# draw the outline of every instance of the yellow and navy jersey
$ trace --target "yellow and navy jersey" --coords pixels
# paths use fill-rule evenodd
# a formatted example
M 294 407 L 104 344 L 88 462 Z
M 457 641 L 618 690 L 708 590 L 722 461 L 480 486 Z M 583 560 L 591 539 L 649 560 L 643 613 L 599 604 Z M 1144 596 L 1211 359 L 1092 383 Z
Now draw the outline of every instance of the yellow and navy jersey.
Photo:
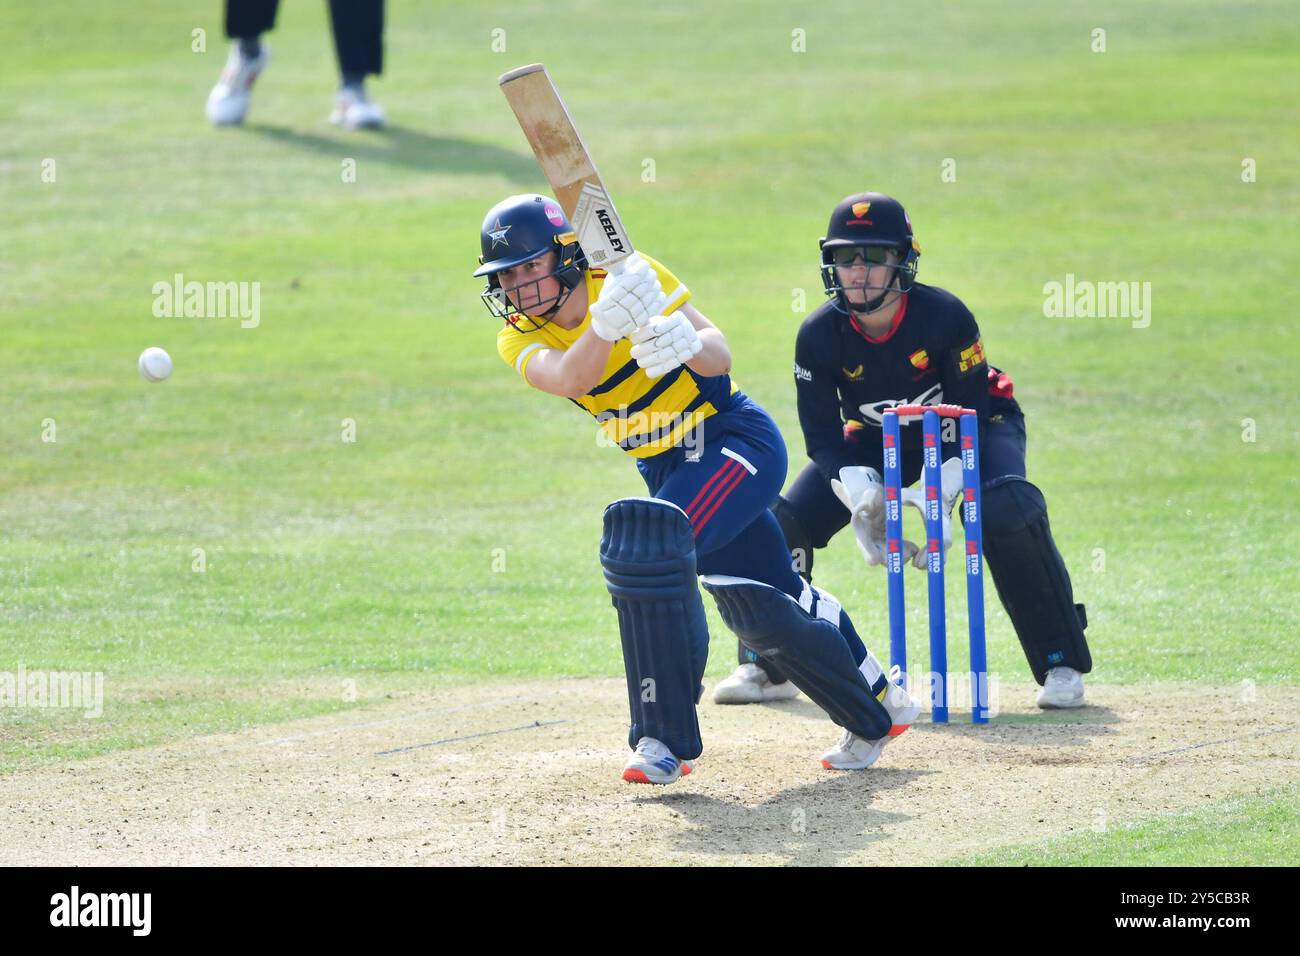
M 634 457 L 648 458 L 677 446 L 687 433 L 714 415 L 729 408 L 737 388 L 728 375 L 702 377 L 683 366 L 652 381 L 630 356 L 632 342 L 625 338 L 614 343 L 600 382 L 584 395 L 572 401 L 595 417 L 608 438 Z M 587 330 L 591 321 L 590 312 L 576 328 L 565 329 L 552 322 L 527 332 L 508 325 L 498 332 L 497 347 L 501 358 L 527 380 L 526 370 L 530 361 L 544 349 L 566 350 Z M 690 290 L 663 265 L 642 252 L 642 257 L 655 271 L 668 300 L 663 313 L 670 314 L 690 298 Z M 595 302 L 606 277 L 605 270 L 590 269 L 584 274 L 587 301 Z

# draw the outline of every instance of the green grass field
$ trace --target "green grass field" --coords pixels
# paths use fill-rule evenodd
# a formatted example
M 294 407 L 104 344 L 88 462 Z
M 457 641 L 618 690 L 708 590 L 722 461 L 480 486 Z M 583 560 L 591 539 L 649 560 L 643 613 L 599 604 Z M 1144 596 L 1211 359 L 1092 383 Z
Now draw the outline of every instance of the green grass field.
M 594 423 L 562 400 L 529 392 L 494 353 L 495 328 L 472 279 L 481 214 L 503 195 L 546 188 L 495 80 L 505 68 L 544 59 L 560 85 L 638 244 L 670 265 L 730 338 L 738 384 L 773 413 L 802 464 L 790 371 L 798 292 L 821 301 L 815 244 L 835 200 L 870 187 L 905 201 L 924 251 L 919 278 L 960 295 L 979 319 L 991 362 L 1011 372 L 1030 426 L 1030 475 L 1046 492 L 1057 540 L 1088 610 L 1097 682 L 1193 681 L 1212 694 L 1243 683 L 1296 684 L 1300 564 L 1287 531 L 1295 526 L 1300 429 L 1286 401 L 1296 394 L 1300 97 L 1281 80 L 1299 66 L 1300 28 L 1290 2 L 1030 5 L 983 0 L 877 18 L 815 5 L 666 3 L 638 15 L 565 0 L 539 7 L 391 1 L 385 76 L 371 86 L 393 123 L 387 132 L 341 133 L 325 123 L 335 81 L 324 4 L 284 4 L 246 128 L 211 130 L 202 105 L 227 53 L 218 5 L 19 2 L 1 9 L 0 243 L 0 669 L 105 671 L 106 715 L 94 724 L 60 711 L 0 711 L 2 771 L 369 703 L 403 691 L 505 677 L 620 675 L 619 646 L 596 555 L 603 505 L 644 489 L 629 459 L 596 443 Z M 180 273 L 190 280 L 261 283 L 261 324 L 243 329 L 236 318 L 155 318 L 152 287 Z M 1043 285 L 1070 274 L 1093 281 L 1151 282 L 1152 319 L 1044 317 Z M 884 644 L 884 586 L 846 538 L 818 557 L 818 580 L 848 604 L 869 644 Z M 1013 681 L 1028 675 L 1009 621 L 990 600 L 990 661 Z M 1214 827 L 1191 818 L 1131 846 L 1168 862 Z M 149 386 L 135 371 L 136 355 L 150 344 L 168 348 L 177 366 L 171 381 Z M 711 608 L 713 677 L 731 669 L 734 645 Z M 1291 822 L 1293 803 L 1247 817 Z M 1113 863 L 1119 850 L 1096 848 L 1085 860 Z M 206 53 L 191 51 L 194 29 L 206 29 Z M 1097 27 L 1106 29 L 1106 52 L 1091 51 Z M 623 25 L 592 37 L 599 16 Z
M 1091 832 L 972 857 L 961 862 L 968 866 L 1113 866 L 1194 867 L 1232 865 L 1293 866 L 1300 848 L 1300 834 L 1295 825 L 1296 790 L 1292 788 L 1255 797 L 1208 804 L 1193 811 L 1168 815 L 1132 825 L 1113 828 L 1099 825 Z

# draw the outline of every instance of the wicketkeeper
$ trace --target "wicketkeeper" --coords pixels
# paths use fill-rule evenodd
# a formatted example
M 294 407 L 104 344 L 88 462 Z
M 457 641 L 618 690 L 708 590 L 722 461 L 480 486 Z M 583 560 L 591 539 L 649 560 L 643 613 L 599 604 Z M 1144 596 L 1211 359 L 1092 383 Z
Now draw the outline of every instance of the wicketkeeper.
M 605 509 L 601 559 L 620 628 L 631 716 L 628 744 L 633 750 L 622 775 L 629 782 L 669 784 L 689 772 L 703 748 L 696 713 L 707 655 L 708 635 L 696 574 L 715 599 L 723 620 L 758 656 L 779 662 L 785 678 L 819 704 L 845 732 L 821 762 L 830 769 L 865 769 L 915 717 L 921 705 L 886 677 L 836 600 L 794 573 L 780 526 L 770 508 L 786 477 L 788 455 L 777 427 L 730 379 L 731 355 L 722 333 L 688 301 L 691 293 L 669 270 L 647 256 L 633 255 L 616 275 L 589 266 L 569 222 L 555 200 L 537 194 L 508 197 L 489 211 L 482 225 L 479 275 L 488 279 L 483 298 L 492 313 L 506 321 L 497 338 L 498 353 L 531 387 L 566 398 L 597 419 L 605 436 L 633 458 L 651 496 L 617 500 Z
M 811 583 L 814 551 L 825 547 L 839 530 L 850 524 L 869 565 L 884 564 L 885 530 L 882 482 L 882 410 L 898 405 L 950 403 L 975 409 L 979 417 L 984 553 L 999 596 L 1011 620 L 1040 689 L 1036 703 L 1043 708 L 1078 707 L 1085 701 L 1082 675 L 1091 671 L 1084 606 L 1074 602 L 1069 574 L 1052 538 L 1044 496 L 1025 476 L 1026 424 L 1007 373 L 989 366 L 977 324 L 970 311 L 949 291 L 915 282 L 920 249 L 902 204 L 887 196 L 869 192 L 847 197 L 834 208 L 821 248 L 821 274 L 828 300 L 805 319 L 796 338 L 794 372 L 800 423 L 810 462 L 774 506 L 795 566 Z M 714 689 L 718 703 L 748 703 L 796 696 L 779 664 L 756 655 L 741 642 L 739 668 Z M 916 482 L 922 466 L 920 416 L 901 420 L 903 484 Z M 944 466 L 944 515 L 946 523 L 960 488 L 960 467 Z M 917 568 L 925 569 L 926 550 L 907 543 L 904 549 Z M 956 434 L 945 436 L 944 457 L 957 457 Z M 944 547 L 952 540 L 945 522 Z

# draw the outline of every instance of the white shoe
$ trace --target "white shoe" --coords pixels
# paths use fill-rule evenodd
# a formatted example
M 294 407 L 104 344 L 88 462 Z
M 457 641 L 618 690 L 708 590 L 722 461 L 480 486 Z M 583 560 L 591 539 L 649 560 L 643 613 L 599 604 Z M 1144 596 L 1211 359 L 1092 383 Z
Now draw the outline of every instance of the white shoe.
M 718 683 L 713 691 L 713 701 L 718 704 L 744 704 L 793 699 L 799 696 L 799 689 L 791 682 L 773 683 L 764 669 L 756 663 L 740 664 L 732 674 Z
M 369 128 L 382 128 L 385 124 L 386 120 L 383 108 L 368 99 L 364 92 L 350 87 L 344 87 L 338 91 L 335 107 L 328 118 L 331 123 L 348 129 Z
M 826 769 L 845 770 L 866 769 L 874 763 L 883 751 L 885 745 L 907 730 L 920 714 L 923 704 L 912 696 L 897 682 L 902 679 L 899 667 L 895 664 L 888 676 L 888 683 L 882 703 L 890 714 L 892 725 L 887 735 L 876 740 L 868 740 L 845 730 L 836 746 L 822 755 L 821 762 Z
M 1037 696 L 1037 707 L 1044 709 L 1053 709 L 1076 708 L 1084 705 L 1084 694 L 1083 675 L 1078 671 L 1069 667 L 1061 666 L 1052 668 L 1047 673 L 1045 682 Z
M 629 759 L 622 774 L 622 779 L 627 782 L 657 784 L 670 784 L 693 771 L 693 761 L 677 759 L 663 743 L 654 738 L 642 737 L 638 742 L 636 749 Z
M 238 125 L 244 121 L 250 102 L 251 87 L 269 61 L 269 46 L 263 41 L 258 57 L 250 59 L 242 55 L 238 43 L 232 48 L 226 65 L 218 82 L 211 91 L 207 101 L 206 112 L 211 123 L 217 126 Z

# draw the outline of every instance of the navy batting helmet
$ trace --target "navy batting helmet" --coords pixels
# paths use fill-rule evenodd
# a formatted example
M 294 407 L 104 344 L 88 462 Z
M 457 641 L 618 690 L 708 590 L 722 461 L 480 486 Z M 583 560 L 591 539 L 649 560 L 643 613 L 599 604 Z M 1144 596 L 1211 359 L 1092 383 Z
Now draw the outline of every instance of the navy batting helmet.
M 855 286 L 863 292 L 864 302 L 853 306 L 854 311 L 869 312 L 879 308 L 890 291 L 908 292 L 914 284 L 921 249 L 914 238 L 911 222 L 902 205 L 896 200 L 881 193 L 865 192 L 845 197 L 832 212 L 826 235 L 818 242 L 821 253 L 821 273 L 827 296 L 835 298 L 842 312 L 851 308 L 837 270 L 854 265 L 860 256 L 866 266 L 885 266 L 891 270 L 889 280 L 882 286 Z M 889 252 L 894 252 L 897 262 L 890 262 Z
M 570 223 L 558 203 L 549 197 L 537 194 L 523 194 L 506 198 L 489 210 L 481 228 L 481 254 L 475 276 L 486 276 L 488 282 L 481 296 L 492 314 L 518 328 L 522 312 L 501 287 L 496 273 L 531 261 L 553 250 L 558 253 L 555 269 L 546 275 L 510 289 L 518 302 L 523 286 L 536 285 L 552 276 L 561 284 L 559 293 L 529 308 L 538 315 L 529 315 L 533 330 L 548 323 L 575 288 L 582 282 L 586 259 Z

